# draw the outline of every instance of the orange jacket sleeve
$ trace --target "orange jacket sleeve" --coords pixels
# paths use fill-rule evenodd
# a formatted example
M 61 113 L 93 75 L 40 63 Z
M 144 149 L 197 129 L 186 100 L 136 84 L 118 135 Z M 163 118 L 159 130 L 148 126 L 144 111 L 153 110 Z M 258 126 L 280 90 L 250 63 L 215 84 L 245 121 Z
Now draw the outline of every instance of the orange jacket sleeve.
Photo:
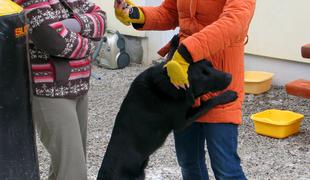
M 255 6 L 255 0 L 227 0 L 222 12 L 218 20 L 207 26 L 200 31 L 188 37 L 181 42 L 187 49 L 191 55 L 194 62 L 204 59 L 208 59 L 212 55 L 225 48 L 230 46 L 235 43 L 239 43 L 243 41 L 246 36 L 248 30 L 249 24 L 252 18 L 254 12 Z
M 178 25 L 178 19 L 177 4 L 177 0 L 165 0 L 160 6 L 154 7 L 140 7 L 142 10 L 145 16 L 145 23 L 142 28 L 138 29 L 145 30 L 168 30 L 175 29 Z

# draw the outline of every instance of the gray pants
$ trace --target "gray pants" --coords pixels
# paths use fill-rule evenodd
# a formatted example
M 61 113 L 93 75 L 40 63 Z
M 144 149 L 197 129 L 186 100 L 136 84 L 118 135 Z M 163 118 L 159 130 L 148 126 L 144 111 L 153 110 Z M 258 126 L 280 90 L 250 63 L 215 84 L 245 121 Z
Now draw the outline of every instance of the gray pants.
M 72 99 L 60 98 L 49 98 L 33 96 L 32 107 L 33 105 L 33 117 L 35 125 L 41 141 L 51 156 L 51 162 L 49 176 L 49 180 L 87 180 L 86 153 L 87 124 L 88 112 L 88 100 L 87 95 L 81 97 Z

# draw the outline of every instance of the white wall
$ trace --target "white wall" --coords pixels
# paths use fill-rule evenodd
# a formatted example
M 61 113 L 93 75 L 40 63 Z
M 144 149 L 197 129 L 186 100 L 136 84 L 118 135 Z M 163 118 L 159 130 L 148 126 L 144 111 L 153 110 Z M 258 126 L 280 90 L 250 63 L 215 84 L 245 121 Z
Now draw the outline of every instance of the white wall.
M 302 45 L 310 43 L 310 25 L 309 21 L 310 15 L 310 0 L 256 0 L 256 7 L 249 31 L 249 42 L 246 48 L 246 52 L 252 54 L 288 60 L 310 62 L 300 57 L 300 49 Z
M 148 38 L 148 58 L 152 60 L 155 60 L 160 58 L 160 57 L 157 53 L 158 50 L 168 43 L 171 38 L 179 31 L 175 30 L 175 31 L 155 32 L 155 31 L 145 33 Z
M 152 60 L 155 60 L 160 58 L 160 57 L 157 53 L 158 50 L 168 43 L 171 38 L 176 34 L 178 33 L 178 30 L 172 30 L 170 31 L 148 31 L 147 30 L 146 35 L 148 38 L 148 58 Z M 146 5 L 149 6 L 157 6 L 161 4 L 162 0 L 146 0 Z
M 249 31 L 249 42 L 246 46 L 246 52 L 253 55 L 246 55 L 245 60 L 245 70 L 260 70 L 274 73 L 273 84 L 278 85 L 284 85 L 292 80 L 301 79 L 305 79 L 310 80 L 310 59 L 302 59 L 300 50 L 302 45 L 310 43 L 310 25 L 309 21 L 310 13 L 309 6 L 310 8 L 310 0 L 304 0 L 295 1 L 289 0 L 267 0 L 258 0 L 256 3 L 256 7 L 253 19 Z
M 308 63 L 304 63 L 291 61 L 283 60 L 272 58 L 260 56 L 250 55 L 246 55 L 245 58 L 245 70 L 250 70 L 265 71 L 274 73 L 273 82 L 274 85 L 284 85 L 289 82 L 293 80 L 299 79 L 303 79 L 310 80 L 310 64 Z M 310 62 L 310 59 L 307 60 Z

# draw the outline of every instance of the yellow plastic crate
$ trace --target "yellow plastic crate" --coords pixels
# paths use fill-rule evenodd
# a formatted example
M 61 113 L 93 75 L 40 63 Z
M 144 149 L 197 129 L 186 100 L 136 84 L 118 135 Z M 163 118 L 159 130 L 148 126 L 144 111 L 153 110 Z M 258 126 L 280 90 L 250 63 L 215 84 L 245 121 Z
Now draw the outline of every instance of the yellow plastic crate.
M 252 115 L 251 118 L 254 122 L 255 129 L 256 133 L 276 138 L 285 138 L 298 132 L 302 121 L 304 117 L 304 115 L 300 114 L 290 111 L 273 109 L 269 109 Z
M 271 88 L 273 73 L 266 72 L 260 71 L 246 71 L 245 74 L 245 93 L 254 94 L 259 94 L 263 93 L 267 91 Z

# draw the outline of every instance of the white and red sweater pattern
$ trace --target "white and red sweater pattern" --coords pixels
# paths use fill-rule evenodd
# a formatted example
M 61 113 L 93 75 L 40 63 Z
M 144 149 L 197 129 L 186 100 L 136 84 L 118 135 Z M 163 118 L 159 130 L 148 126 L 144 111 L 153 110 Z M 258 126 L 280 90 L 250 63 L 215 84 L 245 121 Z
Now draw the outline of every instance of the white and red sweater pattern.
M 68 9 L 58 0 L 13 0 L 23 6 L 29 23 L 29 35 L 31 42 L 29 48 L 31 71 L 34 95 L 48 97 L 77 97 L 86 94 L 89 88 L 89 80 L 91 72 L 90 58 L 95 49 L 95 41 L 98 41 L 104 34 L 106 27 L 106 14 L 99 7 L 86 0 L 64 0 L 72 8 Z M 63 25 L 61 21 L 69 18 L 74 18 L 80 23 L 81 29 L 81 33 L 72 32 Z

